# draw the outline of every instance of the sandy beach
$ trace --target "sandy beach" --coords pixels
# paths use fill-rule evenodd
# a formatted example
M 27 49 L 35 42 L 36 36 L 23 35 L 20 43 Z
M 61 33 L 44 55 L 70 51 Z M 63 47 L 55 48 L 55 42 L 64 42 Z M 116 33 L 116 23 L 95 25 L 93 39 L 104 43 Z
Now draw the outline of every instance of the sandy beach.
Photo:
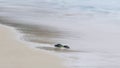
M 61 59 L 55 56 L 39 50 L 40 51 L 37 51 L 33 49 L 26 46 L 27 44 L 28 46 L 28 44 L 21 41 L 17 38 L 18 35 L 16 34 L 18 34 L 13 28 L 1 25 L 0 26 L 0 68 L 65 68 L 62 64 L 62 63 Z
M 120 0 L 0 0 L 0 54 L 0 68 L 67 68 L 120 68 L 120 4 Z M 61 48 L 57 48 L 53 46 L 56 44 L 59 44 L 66 45 L 70 47 L 70 49 Z

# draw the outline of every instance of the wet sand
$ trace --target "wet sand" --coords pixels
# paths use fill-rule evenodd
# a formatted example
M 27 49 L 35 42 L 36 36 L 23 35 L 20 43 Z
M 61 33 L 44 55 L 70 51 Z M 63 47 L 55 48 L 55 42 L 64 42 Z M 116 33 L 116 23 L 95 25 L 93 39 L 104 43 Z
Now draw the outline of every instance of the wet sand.
M 1 20 L 0 24 L 6 25 L 12 27 L 13 27 L 21 33 L 25 35 L 23 36 L 24 40 L 31 42 L 38 43 L 48 44 L 53 45 L 57 43 L 64 43 L 65 39 L 64 42 L 63 39 L 70 37 L 71 37 L 69 32 L 65 31 L 62 30 L 55 27 L 41 24 L 38 25 L 34 24 L 31 23 L 31 21 L 29 25 L 28 23 L 21 21 L 21 22 L 14 20 L 12 20 L 8 18 L 0 17 L 0 22 Z M 60 40 L 61 38 L 62 40 Z
M 62 63 L 61 59 L 55 56 L 42 51 L 41 50 L 37 51 L 33 49 L 26 46 L 27 45 L 29 44 L 27 43 L 25 43 L 20 40 L 16 37 L 18 37 L 18 34 L 13 28 L 1 25 L 0 26 L 0 61 L 1 59 L 0 64 L 0 68 L 65 68 L 62 64 Z

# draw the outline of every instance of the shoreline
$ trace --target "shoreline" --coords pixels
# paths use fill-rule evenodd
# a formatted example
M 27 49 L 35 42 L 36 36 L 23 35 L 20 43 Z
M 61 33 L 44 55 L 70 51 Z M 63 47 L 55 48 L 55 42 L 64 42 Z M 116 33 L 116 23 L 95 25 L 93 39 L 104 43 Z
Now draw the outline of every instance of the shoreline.
M 18 38 L 16 37 L 18 37 L 18 33 L 12 28 L 8 26 L 0 25 L 0 33 L 1 31 L 0 38 L 1 36 L 0 40 L 1 44 L 0 42 L 0 55 L 1 53 L 0 57 L 1 55 L 0 61 L 1 59 L 0 63 L 0 67 L 3 68 L 65 68 L 65 66 L 63 66 L 62 61 L 60 58 L 56 57 L 55 56 L 39 50 L 40 51 L 35 51 L 35 50 L 26 46 L 27 45 L 29 44 L 22 42 L 23 41 Z

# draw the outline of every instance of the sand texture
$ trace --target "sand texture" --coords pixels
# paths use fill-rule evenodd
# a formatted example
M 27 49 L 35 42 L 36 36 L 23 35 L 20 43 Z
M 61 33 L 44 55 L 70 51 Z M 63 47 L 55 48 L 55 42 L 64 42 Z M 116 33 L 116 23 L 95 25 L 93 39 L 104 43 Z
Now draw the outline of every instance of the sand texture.
M 0 68 L 64 68 L 61 63 L 61 59 L 56 57 L 57 56 L 52 55 L 42 51 L 37 51 L 31 48 L 27 48 L 29 47 L 25 46 L 29 44 L 22 42 L 18 39 L 17 38 L 17 34 L 15 30 L 13 28 L 1 25 L 0 26 Z

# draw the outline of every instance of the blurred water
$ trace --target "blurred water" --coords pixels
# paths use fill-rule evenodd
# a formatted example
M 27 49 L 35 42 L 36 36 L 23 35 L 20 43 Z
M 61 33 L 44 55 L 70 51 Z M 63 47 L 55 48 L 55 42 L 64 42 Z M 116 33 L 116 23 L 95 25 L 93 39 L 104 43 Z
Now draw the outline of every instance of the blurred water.
M 69 60 L 65 62 L 70 65 L 68 66 L 72 66 L 75 68 L 119 68 L 120 66 L 120 41 L 119 43 L 120 37 L 120 4 L 119 6 L 120 1 L 118 0 L 0 0 L 0 21 L 2 21 L 2 24 L 6 24 L 15 27 L 23 33 L 27 35 L 24 36 L 25 40 L 26 38 L 33 42 L 40 43 L 46 43 L 50 44 L 61 43 L 70 45 L 72 51 L 67 51 L 66 53 L 66 50 L 59 53 L 62 57 L 65 56 L 63 57 Z M 54 48 L 46 48 L 44 47 L 40 49 L 42 49 L 56 51 Z

